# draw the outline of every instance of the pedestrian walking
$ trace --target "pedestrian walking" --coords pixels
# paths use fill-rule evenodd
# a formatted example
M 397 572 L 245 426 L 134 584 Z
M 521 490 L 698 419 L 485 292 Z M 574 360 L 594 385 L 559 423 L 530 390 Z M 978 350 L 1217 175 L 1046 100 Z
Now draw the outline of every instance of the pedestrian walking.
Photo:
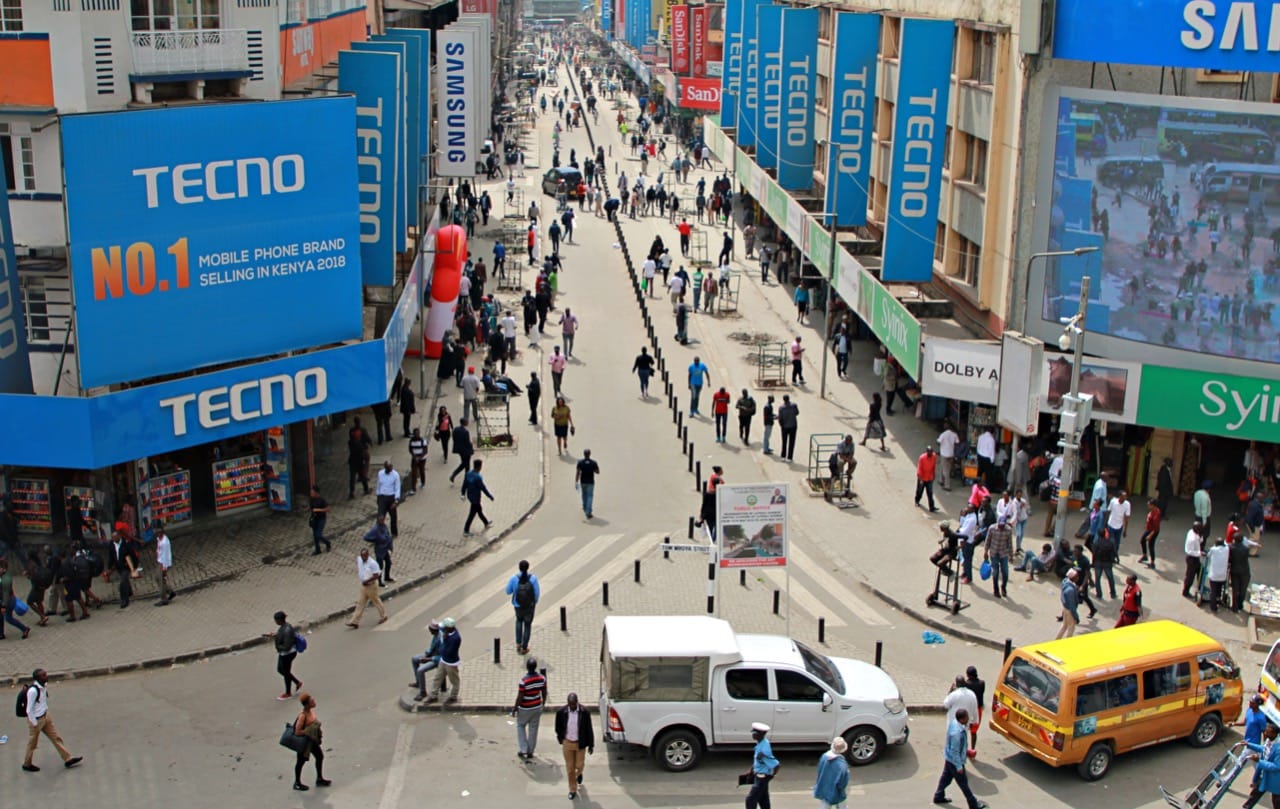
M 777 418 L 782 437 L 781 457 L 789 461 L 793 460 L 798 426 L 798 406 L 791 401 L 789 395 L 784 395 L 782 404 L 778 411 Z
M 538 410 L 541 394 L 541 384 L 536 372 L 531 372 L 529 381 L 526 385 L 526 393 L 530 410 L 529 424 L 535 426 L 538 424 Z
M 728 410 L 732 397 L 722 385 L 712 396 L 713 415 L 715 427 L 715 439 L 718 444 L 726 441 Z
M 1057 639 L 1073 636 L 1079 621 L 1078 607 L 1079 603 L 1079 593 L 1076 581 L 1079 572 L 1073 567 L 1062 581 L 1060 593 L 1060 601 L 1062 608 L 1062 624 L 1056 636 Z
M 525 659 L 526 672 L 519 681 L 515 704 L 511 714 L 516 718 L 518 757 L 527 761 L 532 759 L 536 750 L 540 722 L 547 697 L 547 680 L 538 670 L 538 659 L 531 656 Z
M 460 463 L 452 472 L 449 479 L 451 484 L 455 479 L 459 473 L 465 475 L 469 471 L 474 448 L 468 427 L 470 421 L 466 418 L 462 418 L 452 432 L 453 452 L 460 457 Z
M 805 384 L 802 361 L 804 350 L 801 344 L 801 338 L 798 334 L 790 346 L 790 354 L 792 366 L 792 371 L 791 380 L 792 384 Z
M 797 323 L 804 323 L 809 309 L 810 293 L 802 280 L 797 286 L 793 298 L 797 311 Z
M 287 614 L 283 611 L 274 612 L 274 618 L 277 628 L 274 632 L 263 634 L 267 638 L 272 638 L 277 656 L 277 673 L 281 675 L 284 681 L 285 691 L 276 699 L 283 701 L 291 699 L 295 687 L 301 692 L 302 682 L 292 672 L 292 667 L 299 652 L 296 629 L 287 620 Z
M 556 403 L 551 412 L 551 417 L 553 421 L 553 431 L 555 436 L 558 456 L 568 451 L 568 439 L 571 434 L 576 434 L 576 429 L 573 423 L 571 410 L 563 397 L 557 394 Z
M 1280 761 L 1280 746 L 1275 743 L 1277 735 L 1280 735 L 1280 727 L 1264 720 L 1262 733 L 1256 741 L 1249 741 L 1249 734 L 1246 730 L 1246 741 L 1250 750 L 1256 755 L 1249 757 L 1256 762 L 1254 775 L 1251 784 L 1251 789 L 1243 805 L 1243 809 L 1252 809 L 1265 793 L 1272 793 L 1272 807 L 1280 807 L 1280 799 L 1276 798 L 1280 790 L 1280 783 L 1276 783 L 1280 773 L 1275 768 L 1269 772 L 1272 789 L 1264 789 L 1264 770 L 1260 763 L 1264 761 Z M 1252 699 L 1260 699 L 1256 696 Z
M 745 800 L 746 809 L 772 809 L 769 793 L 769 785 L 775 775 L 780 762 L 774 757 L 767 735 L 771 729 L 769 725 L 762 722 L 753 722 L 751 726 L 751 736 L 755 743 L 751 769 L 745 775 L 751 778 L 751 787 Z
M 478 422 L 479 418 L 478 402 L 480 393 L 483 388 L 482 381 L 476 373 L 474 366 L 468 366 L 466 372 L 462 378 L 461 382 L 463 401 L 463 417 L 467 417 L 469 413 L 472 419 Z
M 640 384 L 641 399 L 648 399 L 648 391 L 649 381 L 654 372 L 654 359 L 648 352 L 647 347 L 642 347 L 640 354 L 634 359 L 632 372 L 638 374 Z
M 693 361 L 688 368 L 688 384 L 690 391 L 690 417 L 699 415 L 699 400 L 703 386 L 710 381 L 709 368 L 701 360 L 699 356 L 695 356 Z
M 1113 567 L 1117 560 L 1116 546 L 1109 535 L 1099 534 L 1092 543 L 1092 548 L 1095 588 L 1099 598 L 1102 598 L 1102 579 L 1106 578 L 1109 586 L 1110 598 L 1115 600 L 1116 596 Z M 1088 581 L 1080 583 L 1087 588 Z
M 570 308 L 566 308 L 560 319 L 559 324 L 562 328 L 562 338 L 566 359 L 572 357 L 575 337 L 580 324 L 577 316 L 573 315 Z
M 541 597 L 540 584 L 536 575 L 529 573 L 529 561 L 521 560 L 518 565 L 518 572 L 509 578 L 504 592 L 511 597 L 511 603 L 515 613 L 515 640 L 517 652 L 521 654 L 528 654 L 532 623 L 537 603 Z
M 1115 626 L 1118 628 L 1136 623 L 1141 616 L 1142 604 L 1142 594 L 1136 574 L 1129 573 L 1126 577 L 1126 584 L 1123 594 L 1119 617 Z
M 442 451 L 442 462 L 447 463 L 449 454 L 449 445 L 453 431 L 453 424 L 451 415 L 445 406 L 439 406 L 437 413 L 434 430 L 434 437 L 440 443 Z
M 12 577 L 9 571 L 9 562 L 7 557 L 0 557 L 0 611 L 4 620 L 0 620 L 0 641 L 5 638 L 4 627 L 6 623 L 15 628 L 21 633 L 21 638 L 25 640 L 30 636 L 31 629 L 19 621 L 16 616 L 16 598 L 13 591 Z
M 118 575 L 119 608 L 124 609 L 128 607 L 133 595 L 132 581 L 138 565 L 138 556 L 133 542 L 124 534 L 118 530 L 112 530 L 112 540 L 106 545 L 107 556 L 105 577 L 108 581 L 112 570 Z M 34 599 L 30 599 L 27 603 L 31 604 Z
M 593 510 L 595 479 L 600 472 L 600 468 L 597 462 L 592 458 L 590 449 L 584 449 L 584 457 L 576 464 L 575 481 L 575 488 L 579 489 L 581 493 L 583 510 L 587 520 L 593 519 L 594 514 Z
M 943 703 L 943 707 L 947 710 L 948 724 L 955 720 L 960 713 L 965 713 L 970 719 L 964 723 L 965 730 L 975 734 L 981 707 L 977 694 L 968 685 L 964 676 L 957 675 L 954 679 L 952 686 Z M 970 758 L 976 757 L 976 751 L 970 746 L 966 754 Z
M 766 403 L 762 411 L 763 443 L 762 450 L 763 454 L 772 455 L 773 452 L 770 446 L 770 442 L 776 418 L 775 414 L 774 395 L 767 395 Z
M 696 526 L 701 527 L 707 525 L 713 539 L 716 534 L 716 498 L 715 494 L 717 487 L 724 482 L 723 470 L 721 466 L 715 464 L 702 492 L 699 516 Z
M 44 608 L 45 593 L 54 585 L 54 572 L 47 563 L 42 562 L 38 551 L 33 550 L 28 552 L 25 572 L 30 584 L 27 600 L 28 605 L 39 617 L 38 626 L 46 626 L 48 622 L 48 614 Z
M 377 476 L 377 514 L 380 521 L 390 515 L 390 531 L 392 537 L 398 536 L 397 505 L 401 498 L 401 481 L 399 473 L 394 468 L 391 460 L 387 458 Z
M 422 436 L 418 427 L 413 427 L 411 433 L 409 445 L 411 468 L 409 495 L 416 494 L 419 484 L 425 489 L 425 473 L 427 457 L 429 446 L 427 439 Z
M 358 629 L 366 604 L 372 603 L 380 615 L 378 624 L 384 623 L 387 619 L 387 613 L 381 601 L 378 591 L 381 570 L 377 562 L 371 557 L 368 548 L 363 548 L 360 552 L 357 561 L 357 575 L 360 586 L 354 613 L 350 621 L 345 624 L 350 628 Z
M 1012 546 L 1012 531 L 1009 527 L 1005 518 L 1001 517 L 987 532 L 984 558 L 991 563 L 993 592 L 996 598 L 1007 597 L 1007 587 Z
M 969 725 L 970 737 L 970 745 L 969 758 L 976 758 L 976 739 L 984 714 L 986 684 L 978 675 L 978 671 L 975 666 L 970 665 L 966 669 L 966 675 L 964 681 L 965 686 L 974 694 L 977 704 L 976 716 L 971 716 Z
M 565 763 L 570 799 L 575 799 L 584 779 L 585 756 L 594 752 L 594 732 L 589 710 L 580 704 L 576 693 L 570 692 L 566 700 L 567 704 L 557 711 L 555 719 L 555 731 L 557 742 L 561 745 Z
M 379 514 L 373 527 L 363 537 L 364 541 L 373 544 L 374 548 L 373 555 L 382 572 L 378 582 L 380 588 L 395 581 L 390 575 L 391 569 L 391 554 L 393 550 L 393 536 L 387 528 L 385 517 Z
M 317 787 L 329 787 L 333 782 L 323 777 L 324 756 L 321 723 L 315 711 L 317 702 L 309 693 L 303 692 L 297 696 L 302 707 L 293 725 L 293 736 L 305 739 L 296 752 L 294 791 L 306 791 L 310 788 L 301 781 L 303 767 L 309 759 L 314 758 L 314 764 Z
M 42 668 L 37 668 L 32 675 L 33 681 L 25 690 L 25 699 L 19 706 L 19 714 L 27 718 L 29 736 L 22 770 L 29 772 L 37 772 L 41 769 L 33 763 L 33 758 L 41 735 L 46 736 L 53 745 L 63 760 L 65 768 L 70 769 L 83 762 L 83 757 L 72 755 L 65 745 L 50 716 L 48 703 L 47 672 Z
M 411 420 L 416 411 L 415 395 L 408 377 L 403 377 L 399 391 L 399 411 L 402 417 L 403 436 L 408 439 L 411 435 Z
M 749 445 L 751 424 L 756 411 L 756 402 L 750 395 L 748 390 L 744 388 L 735 406 L 738 416 L 739 435 L 744 445 Z
M 553 392 L 556 397 L 560 397 L 562 392 L 562 383 L 565 367 L 567 364 L 567 357 L 561 353 L 560 346 L 555 346 L 552 354 L 548 361 L 551 370 L 553 381 Z
M 320 545 L 324 544 L 326 551 L 331 550 L 331 541 L 324 536 L 324 532 L 330 507 L 327 501 L 322 495 L 318 484 L 312 484 L 310 491 L 309 506 L 310 513 L 309 518 L 309 524 L 312 532 L 313 544 L 313 555 L 321 554 Z
M 492 522 L 484 515 L 481 497 L 486 495 L 491 501 L 495 499 L 492 494 L 487 488 L 481 475 L 482 461 L 477 459 L 473 462 L 471 470 L 466 473 L 461 488 L 461 493 L 469 502 L 470 506 L 468 515 L 464 524 L 464 536 L 471 536 L 470 528 L 475 518 L 478 516 L 487 530 Z
M 923 453 L 917 459 L 917 482 L 914 499 L 915 506 L 920 506 L 922 494 L 927 494 L 930 513 L 939 511 L 935 504 L 933 488 L 937 465 L 937 456 L 932 445 L 928 445 Z M 1007 581 L 1007 566 L 1004 574 Z
M 722 246 L 716 262 L 717 266 L 724 265 L 733 257 L 733 251 L 734 241 L 730 232 L 725 230 L 723 237 Z
M 970 788 L 965 770 L 967 751 L 967 727 L 971 717 L 966 709 L 959 709 L 948 722 L 944 754 L 944 768 L 933 797 L 933 804 L 943 804 L 952 802 L 945 795 L 946 788 L 954 781 L 959 788 L 967 801 L 968 809 L 986 809 L 987 804 L 978 800 Z
M 937 444 L 941 461 L 938 470 L 938 477 L 943 490 L 951 491 L 950 481 L 955 459 L 956 448 L 960 440 L 949 421 L 944 424 L 944 431 L 938 436 Z
M 849 765 L 846 756 L 848 748 L 847 742 L 841 737 L 836 737 L 832 740 L 830 749 L 819 758 L 816 779 L 813 791 L 813 797 L 818 800 L 819 809 L 841 809 L 846 805 L 849 776 Z
M 157 523 L 155 529 L 156 554 L 160 595 L 155 605 L 162 606 L 169 604 L 176 595 L 169 582 L 170 571 L 173 566 L 173 560 L 171 542 L 161 523 Z M 88 611 L 81 602 L 84 617 L 88 618 Z M 70 603 L 68 607 L 70 612 Z
M 860 444 L 864 447 L 869 439 L 878 439 L 881 444 L 881 452 L 888 452 L 884 441 L 886 430 L 881 413 L 883 405 L 879 392 L 874 392 L 869 407 L 866 426 L 864 430 L 864 437 Z

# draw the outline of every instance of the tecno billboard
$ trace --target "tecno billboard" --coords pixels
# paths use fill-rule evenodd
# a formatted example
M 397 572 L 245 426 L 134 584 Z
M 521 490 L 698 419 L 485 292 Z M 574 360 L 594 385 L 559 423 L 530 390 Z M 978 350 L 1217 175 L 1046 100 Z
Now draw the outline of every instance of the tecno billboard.
M 679 79 L 680 98 L 680 107 L 713 111 L 720 109 L 721 101 L 721 88 L 720 81 L 716 79 L 704 79 L 683 78 Z
M 1217 70 L 1280 73 L 1280 5 L 1256 0 L 1063 0 L 1057 0 L 1053 38 L 1053 55 L 1058 58 L 1112 63 L 1191 67 Z
M 1212 372 L 1275 378 L 1280 356 L 1280 293 L 1272 270 L 1274 222 L 1280 221 L 1280 163 L 1274 135 L 1280 132 L 1280 110 L 1274 105 L 1168 96 L 1129 94 L 1053 87 L 1046 94 L 1042 133 L 1039 180 L 1033 247 L 1035 252 L 1095 248 L 1084 255 L 1051 258 L 1037 265 L 1029 280 L 1027 331 L 1051 343 L 1061 334 L 1061 318 L 1075 315 L 1083 276 L 1090 277 L 1086 351 L 1113 359 Z
M 94 387 L 357 338 L 361 335 L 360 235 L 356 172 L 356 102 L 351 96 L 233 105 L 214 105 L 64 116 L 61 124 L 77 347 L 82 386 Z

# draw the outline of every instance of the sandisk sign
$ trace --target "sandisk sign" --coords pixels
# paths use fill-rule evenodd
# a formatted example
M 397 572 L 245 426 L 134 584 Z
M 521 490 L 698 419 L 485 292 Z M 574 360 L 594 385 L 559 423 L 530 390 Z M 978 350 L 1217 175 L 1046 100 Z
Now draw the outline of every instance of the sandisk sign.
M 692 73 L 694 77 L 702 78 L 707 76 L 707 45 L 708 9 L 704 6 L 697 6 L 692 8 L 690 13 L 691 21 Z
M 680 107 L 709 110 L 718 110 L 720 106 L 721 96 L 720 80 L 716 79 L 681 78 L 680 83 Z
M 690 63 L 689 15 L 690 11 L 689 5 L 675 5 L 670 7 L 671 15 L 671 47 L 672 69 L 676 74 L 684 74 L 689 71 Z

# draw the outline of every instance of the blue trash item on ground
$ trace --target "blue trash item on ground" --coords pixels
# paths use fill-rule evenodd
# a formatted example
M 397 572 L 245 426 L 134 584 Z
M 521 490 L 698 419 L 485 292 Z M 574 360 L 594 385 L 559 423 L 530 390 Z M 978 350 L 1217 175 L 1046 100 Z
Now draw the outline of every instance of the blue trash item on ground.
M 922 639 L 925 644 L 942 644 L 946 642 L 944 638 L 936 632 L 930 631 L 924 631 L 922 634 Z

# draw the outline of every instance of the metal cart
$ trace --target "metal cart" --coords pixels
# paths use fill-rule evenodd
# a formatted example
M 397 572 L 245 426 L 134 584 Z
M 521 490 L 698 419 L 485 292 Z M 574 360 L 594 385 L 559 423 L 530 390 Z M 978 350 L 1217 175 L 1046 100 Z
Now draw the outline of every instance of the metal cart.
M 1167 804 L 1178 809 L 1213 809 L 1228 792 L 1234 781 L 1247 764 L 1252 753 L 1243 741 L 1233 746 L 1204 778 L 1183 798 L 1170 794 L 1162 785 L 1159 789 Z
M 961 582 L 959 569 L 960 559 L 958 558 L 948 560 L 946 568 L 937 567 L 933 591 L 926 596 L 926 605 L 930 607 L 936 607 L 950 611 L 954 615 L 971 605 L 961 600 L 959 596 Z

